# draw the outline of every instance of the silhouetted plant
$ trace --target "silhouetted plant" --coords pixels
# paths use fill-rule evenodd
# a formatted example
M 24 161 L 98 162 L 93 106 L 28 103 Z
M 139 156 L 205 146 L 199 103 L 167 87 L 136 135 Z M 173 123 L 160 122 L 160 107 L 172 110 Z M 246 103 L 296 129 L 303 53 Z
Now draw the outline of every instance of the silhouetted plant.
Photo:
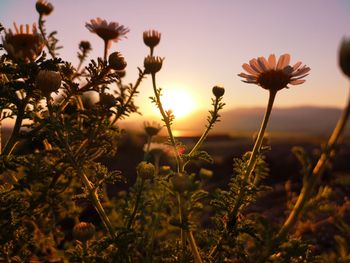
M 163 57 L 155 56 L 155 48 L 160 44 L 161 33 L 153 29 L 143 32 L 143 42 L 149 49 L 134 85 L 122 83 L 127 67 L 126 58 L 118 51 L 108 54 L 113 41 L 118 43 L 130 30 L 122 25 L 97 18 L 85 24 L 88 30 L 98 35 L 104 42 L 103 57 L 90 60 L 87 66 L 83 66 L 92 48 L 88 41 L 80 41 L 77 54 L 79 62 L 76 67 L 58 56 L 57 31 L 47 34 L 43 18 L 50 15 L 54 7 L 46 0 L 38 0 L 35 7 L 39 14 L 38 26 L 15 26 L 15 32 L 0 25 L 0 31 L 4 34 L 0 48 L 4 51 L 0 58 L 0 122 L 6 119 L 14 119 L 13 129 L 1 149 L 0 162 L 0 261 L 5 262 L 157 262 L 320 262 L 348 262 L 350 257 L 347 243 L 350 236 L 350 224 L 345 220 L 350 204 L 347 199 L 340 203 L 333 200 L 331 187 L 319 184 L 326 167 L 335 156 L 337 144 L 350 113 L 350 100 L 330 138 L 315 161 L 300 146 L 292 149 L 300 164 L 303 179 L 301 193 L 293 193 L 289 182 L 285 182 L 286 200 L 286 220 L 270 222 L 268 218 L 251 210 L 263 194 L 271 190 L 264 182 L 271 172 L 265 154 L 272 149 L 265 144 L 266 130 L 277 92 L 289 85 L 300 85 L 311 69 L 298 62 L 291 67 L 289 54 L 284 54 L 276 61 L 275 54 L 251 60 L 242 67 L 248 73 L 239 73 L 244 82 L 256 84 L 270 92 L 266 112 L 252 150 L 233 160 L 233 174 L 226 188 L 208 192 L 207 181 L 214 174 L 203 164 L 215 161 L 202 147 L 210 131 L 220 119 L 225 89 L 220 86 L 213 86 L 211 105 L 203 133 L 190 148 L 174 137 L 173 124 L 176 120 L 173 112 L 164 108 L 162 101 L 162 90 L 157 83 L 157 77 L 166 61 Z M 125 153 L 119 149 L 120 140 L 127 132 L 119 128 L 120 121 L 139 111 L 134 101 L 140 85 L 150 75 L 154 95 L 150 99 L 160 111 L 162 124 L 145 122 L 144 127 L 146 138 L 143 157 L 133 156 L 135 181 L 125 177 L 123 172 L 105 165 L 106 158 L 117 158 Z M 333 237 L 338 247 L 325 253 L 315 252 L 312 240 L 304 234 L 309 230 L 313 231 L 323 224 L 331 224 L 341 232 Z M 340 67 L 349 78 L 349 41 L 344 40 L 340 49 Z M 125 189 L 111 195 L 108 186 L 127 182 Z M 338 176 L 333 179 L 340 185 L 346 185 L 345 177 Z M 167 132 L 166 140 L 159 134 L 161 129 Z M 200 169 L 193 171 L 190 164 L 196 164 Z M 97 101 L 91 100 L 91 94 L 97 95 Z

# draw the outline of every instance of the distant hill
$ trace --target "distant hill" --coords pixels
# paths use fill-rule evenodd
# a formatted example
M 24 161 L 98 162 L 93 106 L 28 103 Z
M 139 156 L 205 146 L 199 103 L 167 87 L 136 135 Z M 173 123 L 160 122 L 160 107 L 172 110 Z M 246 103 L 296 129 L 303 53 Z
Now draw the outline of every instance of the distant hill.
M 307 106 L 302 107 L 274 108 L 270 117 L 268 128 L 268 132 L 306 135 L 329 135 L 333 129 L 341 113 L 341 109 L 337 108 L 315 107 Z M 221 121 L 215 125 L 212 134 L 235 133 L 253 133 L 259 130 L 265 112 L 265 108 L 238 108 L 221 112 Z M 208 113 L 209 112 L 201 111 L 192 114 L 186 118 L 180 119 L 175 119 L 173 128 L 188 135 L 198 135 L 203 131 Z M 141 118 L 128 118 L 120 122 L 120 126 L 125 129 L 141 131 L 144 120 L 148 120 L 153 121 L 145 116 Z M 3 127 L 3 135 L 5 138 L 8 133 L 6 127 Z M 348 124 L 346 133 L 350 136 L 350 124 Z M 162 133 L 166 133 L 165 128 Z M 160 123 L 160 119 L 156 122 Z
M 274 108 L 270 117 L 268 128 L 269 132 L 293 132 L 307 134 L 315 134 L 320 135 L 329 134 L 333 129 L 341 113 L 341 109 L 337 108 L 314 107 L 308 106 L 304 106 L 302 107 L 278 108 Z M 219 132 L 253 132 L 259 129 L 265 110 L 264 108 L 240 108 L 222 112 L 221 122 L 216 125 L 214 131 Z M 202 112 L 197 112 L 186 120 L 176 120 L 176 128 L 187 130 L 195 130 L 205 125 L 206 113 Z M 347 125 L 347 132 L 349 132 L 349 125 Z

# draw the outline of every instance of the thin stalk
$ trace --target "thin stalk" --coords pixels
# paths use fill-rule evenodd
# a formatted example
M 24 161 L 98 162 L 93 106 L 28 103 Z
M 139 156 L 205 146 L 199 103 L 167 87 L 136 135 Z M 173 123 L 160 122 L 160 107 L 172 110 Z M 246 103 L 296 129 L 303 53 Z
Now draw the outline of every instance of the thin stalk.
M 1 121 L 2 115 L 2 109 L 0 109 L 0 155 L 2 152 L 2 119 Z
M 138 87 L 140 84 L 145 74 L 145 71 L 142 71 L 139 75 L 139 76 L 136 82 L 131 91 L 127 100 L 123 106 L 123 108 L 119 111 L 117 113 L 114 118 L 114 119 L 111 123 L 112 126 L 122 115 L 125 111 L 125 110 L 130 103 L 131 103 L 132 99 L 136 92 Z
M 180 236 L 182 251 L 182 260 L 179 262 L 182 262 L 185 256 L 186 240 L 186 231 L 182 228 L 180 228 Z M 180 193 L 177 193 L 177 198 L 179 209 L 179 220 L 181 225 L 183 225 L 184 222 L 183 217 L 182 200 Z
M 38 23 L 39 29 L 44 41 L 44 43 L 48 50 L 52 58 L 55 58 L 56 57 L 54 51 L 50 49 L 49 43 L 46 37 L 45 31 L 43 27 L 43 15 L 40 14 L 39 16 Z
M 213 117 L 215 118 L 212 117 L 209 122 L 209 123 L 206 128 L 206 129 L 188 155 L 191 156 L 200 148 L 207 137 L 209 132 L 212 128 L 217 118 Z M 215 99 L 214 108 L 214 113 L 216 117 L 219 109 L 219 99 L 217 96 Z M 187 161 L 184 165 L 183 169 L 187 165 L 189 161 Z
M 149 154 L 150 148 L 152 137 L 153 136 L 147 136 L 147 143 L 146 150 L 144 154 L 144 161 L 146 161 Z
M 338 121 L 332 133 L 322 154 L 315 166 L 309 179 L 306 184 L 303 188 L 293 209 L 288 217 L 285 222 L 276 238 L 278 240 L 284 237 L 294 225 L 300 214 L 301 213 L 306 202 L 309 198 L 312 192 L 315 185 L 321 177 L 325 169 L 326 164 L 330 157 L 345 126 L 350 114 L 350 97 L 349 95 L 348 103 Z
M 82 243 L 83 251 L 83 262 L 86 263 L 88 262 L 86 257 L 87 255 L 87 241 L 83 241 Z
M 105 227 L 111 236 L 112 238 L 116 238 L 115 231 L 98 197 L 97 191 L 92 184 L 86 175 L 83 167 L 79 166 L 73 153 L 61 129 L 57 129 L 57 133 L 60 139 L 63 144 L 70 162 L 75 170 L 76 170 L 77 174 L 81 179 L 84 185 L 87 189 L 91 199 L 93 205 L 97 211 Z M 47 98 L 47 104 L 51 120 L 55 120 L 56 119 L 53 114 L 51 102 L 51 98 Z
M 107 55 L 108 51 L 109 40 L 105 40 L 104 43 L 104 61 L 108 60 L 107 59 Z
M 182 162 L 181 157 L 180 157 L 178 152 L 177 147 L 174 136 L 173 136 L 169 119 L 164 110 L 161 102 L 159 94 L 157 90 L 156 82 L 155 73 L 152 73 L 152 81 L 154 93 L 156 97 L 156 102 L 165 123 L 168 133 L 171 144 L 172 144 L 176 160 L 177 167 L 177 171 L 180 172 L 182 169 Z
M 234 206 L 232 214 L 233 218 L 236 218 L 237 215 L 241 206 L 245 192 L 245 187 L 248 183 L 248 180 L 252 173 L 255 166 L 257 160 L 258 154 L 261 148 L 265 132 L 269 119 L 272 110 L 275 97 L 277 92 L 275 91 L 270 91 L 269 96 L 268 104 L 267 107 L 262 124 L 260 129 L 251 154 L 248 163 L 244 176 L 244 184 L 240 191 L 236 200 L 237 200 Z
M 303 212 L 305 205 L 310 198 L 318 181 L 319 181 L 323 174 L 327 163 L 331 156 L 338 141 L 340 136 L 344 129 L 350 114 L 350 93 L 349 95 L 348 102 L 341 115 L 328 141 L 326 146 L 323 151 L 310 176 L 306 182 L 302 189 L 295 205 L 276 236 L 273 241 L 268 248 L 261 258 L 259 262 L 263 262 L 270 256 L 273 251 L 285 238 L 289 232 L 293 227 L 297 221 L 300 216 Z
M 201 263 L 203 262 L 200 255 L 198 248 L 198 245 L 197 247 L 195 239 L 192 232 L 193 231 L 188 231 L 187 236 L 188 237 L 191 248 L 194 258 L 195 263 Z
M 20 130 L 24 117 L 26 103 L 24 103 L 18 107 L 18 112 L 14 127 L 12 131 L 11 135 L 6 144 L 1 154 L 3 156 L 7 156 L 11 154 L 14 148 L 17 143 Z
M 231 213 L 230 212 L 229 218 L 237 218 L 237 216 L 241 207 L 245 193 L 246 187 L 248 183 L 249 178 L 255 167 L 257 160 L 258 154 L 261 148 L 265 132 L 273 106 L 274 101 L 277 93 L 277 91 L 271 91 L 270 89 L 268 103 L 262 123 L 256 140 L 251 153 L 245 173 L 244 172 L 243 184 L 239 192 L 235 203 Z M 213 257 L 216 253 L 223 239 L 222 235 L 219 239 L 218 243 L 211 248 L 209 255 Z
M 144 183 L 145 183 L 144 179 L 141 179 L 141 184 L 139 188 L 138 189 L 135 202 L 132 213 L 127 224 L 127 228 L 130 229 L 131 229 L 132 225 L 136 215 L 139 205 L 141 198 L 142 192 L 144 187 Z

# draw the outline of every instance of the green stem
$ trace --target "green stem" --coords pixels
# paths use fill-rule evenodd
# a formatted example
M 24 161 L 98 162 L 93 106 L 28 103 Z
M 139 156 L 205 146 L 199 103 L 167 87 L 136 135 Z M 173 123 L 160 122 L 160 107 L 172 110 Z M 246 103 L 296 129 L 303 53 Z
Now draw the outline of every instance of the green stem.
M 3 156 L 7 156 L 11 154 L 18 140 L 19 133 L 21 128 L 24 117 L 26 103 L 24 103 L 18 107 L 18 112 L 14 127 L 12 131 L 11 135 L 6 144 L 1 154 Z
M 141 82 L 144 77 L 145 73 L 145 71 L 142 71 L 139 75 L 139 76 L 134 86 L 133 87 L 127 100 L 122 107 L 117 113 L 114 118 L 114 119 L 111 123 L 112 126 L 124 113 L 127 108 L 131 102 L 133 98 L 136 93 L 137 89 Z
M 87 241 L 83 241 L 82 243 L 83 251 L 83 262 L 86 263 L 87 263 L 87 257 L 86 259 L 87 253 Z
M 212 116 L 210 120 L 208 125 L 207 125 L 206 129 L 199 139 L 196 144 L 192 149 L 188 155 L 191 157 L 196 151 L 200 148 L 207 137 L 209 132 L 212 128 L 217 119 L 218 116 L 217 113 L 219 109 L 219 98 L 217 97 L 215 98 L 214 109 L 214 116 Z M 184 170 L 185 166 L 190 162 L 188 160 L 184 165 L 183 168 Z
M 190 245 L 194 258 L 195 263 L 201 263 L 203 262 L 200 255 L 198 248 L 198 245 L 197 247 L 195 239 L 192 232 L 193 231 L 188 231 L 187 235 L 189 240 Z
M 38 23 L 39 29 L 44 41 L 44 43 L 48 50 L 52 58 L 55 58 L 55 54 L 53 50 L 50 49 L 52 48 L 50 48 L 48 40 L 47 40 L 45 32 L 43 26 L 43 15 L 40 14 L 39 16 Z
M 4 157 L 11 155 L 11 154 L 18 142 L 18 138 L 21 126 L 24 118 L 25 110 L 27 103 L 29 98 L 27 97 L 22 100 L 19 105 L 18 108 L 18 112 L 14 127 L 10 136 L 4 148 L 1 153 L 1 156 Z M 12 184 L 13 184 L 17 183 L 18 179 L 17 178 L 13 173 L 9 173 L 8 176 L 10 179 Z
M 344 129 L 350 114 L 350 96 L 349 96 L 347 104 L 342 113 L 328 141 L 326 146 L 323 151 L 310 176 L 304 185 L 302 189 L 295 205 L 279 231 L 268 248 L 262 256 L 260 262 L 264 262 L 273 252 L 276 247 L 285 239 L 287 235 L 294 226 L 300 216 L 303 212 L 305 205 L 310 198 L 318 181 L 319 181 L 323 174 L 327 163 L 331 156 L 338 141 L 340 136 Z
M 145 182 L 142 178 L 141 180 L 141 184 L 139 188 L 138 189 L 135 202 L 132 213 L 127 224 L 127 228 L 130 229 L 131 229 L 132 225 L 136 215 L 139 205 L 141 198 L 142 193 L 144 186 L 144 182 Z
M 175 139 L 172 133 L 171 127 L 168 116 L 166 114 L 163 108 L 158 91 L 157 90 L 156 82 L 155 73 L 152 73 L 152 80 L 153 88 L 156 98 L 157 105 L 163 118 L 163 120 L 166 126 L 171 144 L 172 144 L 176 160 L 177 168 L 177 172 L 183 171 L 182 170 L 182 161 L 180 156 L 179 155 Z
M 239 212 L 242 203 L 246 188 L 245 187 L 248 183 L 249 178 L 251 175 L 254 169 L 255 165 L 257 161 L 257 158 L 261 148 L 264 137 L 265 132 L 269 119 L 272 110 L 275 97 L 277 92 L 275 91 L 270 91 L 269 96 L 268 104 L 267 107 L 262 124 L 259 131 L 258 136 L 256 140 L 245 172 L 243 181 L 244 185 L 241 188 L 235 203 L 232 214 L 233 218 L 236 218 Z
M 2 116 L 2 109 L 0 109 L 0 155 L 2 152 L 2 118 L 1 120 Z
M 182 259 L 179 261 L 182 262 L 185 257 L 186 241 L 186 232 L 182 227 L 180 230 L 180 236 L 182 252 Z M 179 210 L 179 220 L 181 225 L 183 225 L 184 221 L 183 218 L 184 214 L 183 216 L 182 198 L 180 194 L 181 193 L 177 193 L 177 198 Z
M 257 160 L 258 154 L 261 148 L 264 137 L 265 132 L 273 106 L 274 101 L 277 93 L 277 91 L 271 91 L 270 89 L 268 103 L 262 123 L 259 131 L 258 136 L 253 147 L 247 167 L 244 174 L 243 183 L 241 187 L 237 197 L 234 205 L 232 211 L 229 216 L 229 219 L 236 219 L 239 212 L 242 204 L 249 178 L 254 170 Z M 217 252 L 218 248 L 224 238 L 221 236 L 217 244 L 212 247 L 209 254 L 210 256 L 214 256 Z
M 109 42 L 110 41 L 106 40 L 104 42 L 104 61 L 108 60 L 107 59 L 108 48 Z

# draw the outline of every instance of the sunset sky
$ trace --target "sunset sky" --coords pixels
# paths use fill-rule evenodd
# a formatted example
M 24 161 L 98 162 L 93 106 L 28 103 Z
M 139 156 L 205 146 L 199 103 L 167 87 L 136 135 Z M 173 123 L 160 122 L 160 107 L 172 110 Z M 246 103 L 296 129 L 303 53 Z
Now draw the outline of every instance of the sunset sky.
M 265 56 L 274 53 L 278 56 L 284 53 L 291 53 L 291 64 L 300 60 L 312 69 L 304 85 L 294 86 L 289 90 L 285 89 L 279 92 L 276 102 L 277 107 L 308 105 L 334 106 L 341 107 L 345 104 L 348 90 L 347 80 L 340 72 L 337 62 L 337 51 L 343 37 L 350 37 L 350 0 L 263 0 L 234 1 L 230 0 L 179 0 L 175 1 L 159 0 L 131 0 L 127 1 L 107 0 L 99 1 L 77 0 L 50 0 L 56 10 L 46 19 L 47 32 L 57 30 L 60 43 L 64 48 L 59 52 L 63 58 L 77 64 L 76 54 L 79 40 L 87 40 L 92 43 L 93 51 L 90 58 L 95 58 L 103 55 L 103 41 L 85 28 L 85 23 L 93 18 L 100 17 L 109 21 L 119 22 L 130 29 L 128 37 L 117 44 L 113 43 L 111 51 L 121 51 L 128 61 L 126 82 L 135 82 L 138 66 L 142 67 L 144 58 L 148 51 L 142 40 L 142 32 L 149 29 L 156 29 L 162 33 L 161 44 L 155 49 L 155 54 L 165 58 L 162 71 L 158 74 L 158 82 L 165 92 L 170 89 L 178 89 L 187 90 L 196 100 L 196 109 L 204 109 L 210 107 L 211 86 L 218 84 L 223 85 L 226 91 L 224 100 L 228 108 L 265 106 L 268 93 L 255 85 L 242 83 L 237 74 L 242 72 L 241 65 L 254 57 Z M 0 0 L 0 21 L 6 28 L 11 27 L 13 22 L 30 24 L 37 21 L 34 0 Z M 152 111 L 153 106 L 148 98 L 152 94 L 151 83 L 149 77 L 141 86 L 137 102 L 146 115 Z

